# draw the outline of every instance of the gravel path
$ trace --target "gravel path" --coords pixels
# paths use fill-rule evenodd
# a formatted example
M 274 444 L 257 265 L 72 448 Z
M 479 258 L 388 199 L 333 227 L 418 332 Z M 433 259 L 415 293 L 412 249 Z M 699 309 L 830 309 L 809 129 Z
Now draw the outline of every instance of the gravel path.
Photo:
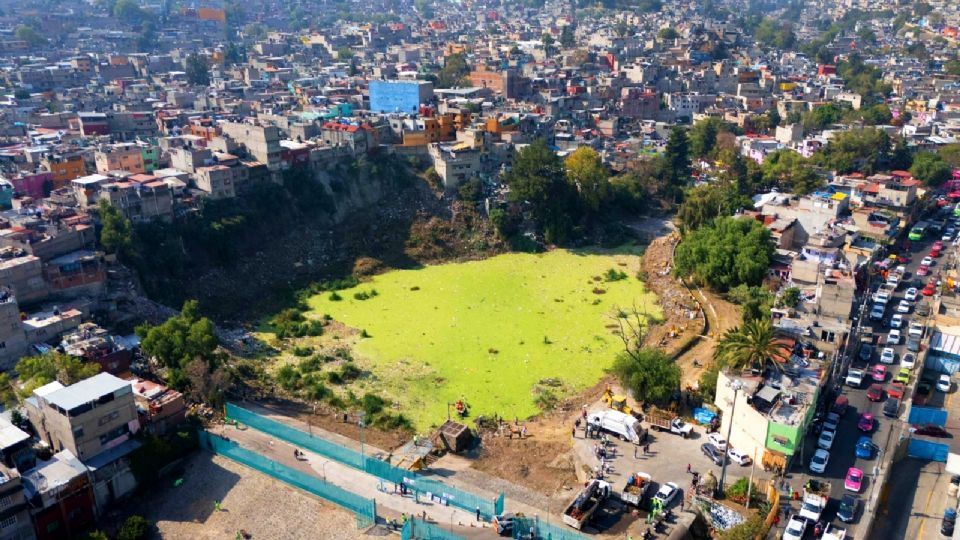
M 356 528 L 356 520 L 352 514 L 288 486 L 261 473 L 247 468 L 224 457 L 202 451 L 194 454 L 185 464 L 184 483 L 178 487 L 161 487 L 141 511 L 148 520 L 156 524 L 162 538 L 167 539 L 213 540 L 234 539 L 238 530 L 245 529 L 255 540 L 278 539 L 300 539 L 351 540 L 365 537 L 364 533 Z M 221 512 L 215 511 L 214 503 L 221 500 Z

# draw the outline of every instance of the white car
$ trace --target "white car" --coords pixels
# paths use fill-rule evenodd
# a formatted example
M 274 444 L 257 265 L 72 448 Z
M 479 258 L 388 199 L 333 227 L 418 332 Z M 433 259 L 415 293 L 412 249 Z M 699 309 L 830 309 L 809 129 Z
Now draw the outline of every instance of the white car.
M 924 327 L 923 323 L 915 322 L 911 322 L 909 326 L 908 333 L 909 337 L 921 337 L 923 333 Z
M 896 312 L 900 314 L 906 314 L 910 312 L 912 305 L 910 301 L 906 300 L 901 300 L 897 306 Z
M 676 496 L 679 489 L 677 484 L 673 482 L 667 482 L 660 487 L 654 498 L 660 501 L 660 502 L 665 509 Z
M 900 331 L 896 329 L 891 329 L 886 338 L 886 344 L 891 345 L 895 345 L 899 344 L 901 337 Z
M 826 450 L 830 450 L 834 441 L 836 436 L 836 432 L 832 431 L 824 430 L 821 434 L 818 440 L 818 446 Z
M 896 313 L 891 317 L 890 322 L 890 327 L 893 328 L 898 329 L 902 327 L 904 323 L 904 317 L 902 313 Z
M 873 299 L 875 303 L 875 305 L 884 304 L 884 305 L 889 301 L 891 296 L 889 292 L 884 290 L 876 292 Z
M 832 412 L 827 415 L 824 421 L 823 426 L 823 430 L 836 431 L 839 425 L 840 417 L 838 413 Z
M 945 393 L 950 391 L 952 384 L 950 375 L 946 374 L 942 374 L 939 378 L 936 384 L 936 388 L 937 390 Z
M 919 293 L 918 289 L 914 287 L 910 287 L 905 291 L 904 296 L 905 300 L 910 301 L 916 301 Z
M 810 461 L 809 468 L 812 472 L 822 474 L 824 473 L 829 460 L 830 454 L 827 450 L 821 449 L 817 449 Z
M 879 305 L 874 305 L 868 317 L 872 320 L 880 320 L 883 318 L 885 310 L 885 306 L 878 304 Z
M 732 462 L 736 463 L 743 466 L 749 465 L 752 461 L 751 457 L 745 453 L 732 448 L 730 448 L 727 453 Z
M 804 536 L 808 524 L 807 520 L 797 515 L 793 515 L 788 522 L 782 536 L 782 540 L 801 540 Z
M 708 443 L 713 444 L 719 451 L 723 452 L 727 450 L 727 442 L 719 433 L 713 432 L 708 435 L 707 438 Z
M 912 353 L 906 353 L 901 359 L 900 364 L 901 368 L 914 369 L 916 361 L 916 356 Z
M 924 257 L 921 261 L 921 266 L 931 267 L 934 263 L 934 259 L 928 256 Z
M 887 347 L 882 350 L 880 357 L 880 362 L 884 364 L 893 364 L 896 356 L 893 348 Z

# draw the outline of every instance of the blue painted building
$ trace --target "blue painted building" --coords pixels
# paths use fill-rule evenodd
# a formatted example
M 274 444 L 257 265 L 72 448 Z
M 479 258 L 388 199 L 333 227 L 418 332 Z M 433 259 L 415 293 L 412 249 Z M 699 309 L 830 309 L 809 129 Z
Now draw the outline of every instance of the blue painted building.
M 0 209 L 10 209 L 12 205 L 12 199 L 14 192 L 14 188 L 11 182 L 5 179 L 0 179 Z
M 369 86 L 370 110 L 374 112 L 387 113 L 402 113 L 417 114 L 420 104 L 429 102 L 433 96 L 433 88 L 432 83 L 425 81 L 417 81 L 370 81 Z

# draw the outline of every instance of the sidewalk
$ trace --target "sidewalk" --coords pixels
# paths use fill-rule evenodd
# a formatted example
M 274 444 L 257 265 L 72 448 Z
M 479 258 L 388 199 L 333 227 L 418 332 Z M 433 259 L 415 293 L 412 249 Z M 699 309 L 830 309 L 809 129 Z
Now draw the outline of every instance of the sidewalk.
M 424 496 L 417 499 L 412 495 L 401 496 L 398 492 L 394 493 L 394 485 L 348 466 L 304 450 L 305 461 L 298 460 L 293 455 L 294 447 L 269 435 L 250 428 L 239 429 L 229 424 L 214 427 L 211 432 L 227 437 L 241 446 L 306 474 L 314 476 L 361 496 L 376 501 L 378 514 L 388 520 L 395 519 L 399 522 L 402 514 L 425 516 L 429 521 L 459 529 L 478 530 L 484 528 L 490 533 L 481 537 L 496 537 L 489 523 L 478 523 L 474 514 L 452 507 L 429 501 Z

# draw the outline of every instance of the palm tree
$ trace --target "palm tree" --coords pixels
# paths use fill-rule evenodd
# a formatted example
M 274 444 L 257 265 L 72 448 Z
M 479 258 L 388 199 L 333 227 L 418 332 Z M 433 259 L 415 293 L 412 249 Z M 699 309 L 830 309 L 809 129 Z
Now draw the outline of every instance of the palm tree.
M 714 360 L 735 370 L 740 370 L 753 367 L 762 367 L 768 358 L 775 360 L 775 364 L 779 366 L 779 361 L 785 360 L 782 346 L 776 338 L 775 331 L 770 321 L 766 319 L 747 320 L 742 326 L 729 329 L 722 337 L 714 353 Z

